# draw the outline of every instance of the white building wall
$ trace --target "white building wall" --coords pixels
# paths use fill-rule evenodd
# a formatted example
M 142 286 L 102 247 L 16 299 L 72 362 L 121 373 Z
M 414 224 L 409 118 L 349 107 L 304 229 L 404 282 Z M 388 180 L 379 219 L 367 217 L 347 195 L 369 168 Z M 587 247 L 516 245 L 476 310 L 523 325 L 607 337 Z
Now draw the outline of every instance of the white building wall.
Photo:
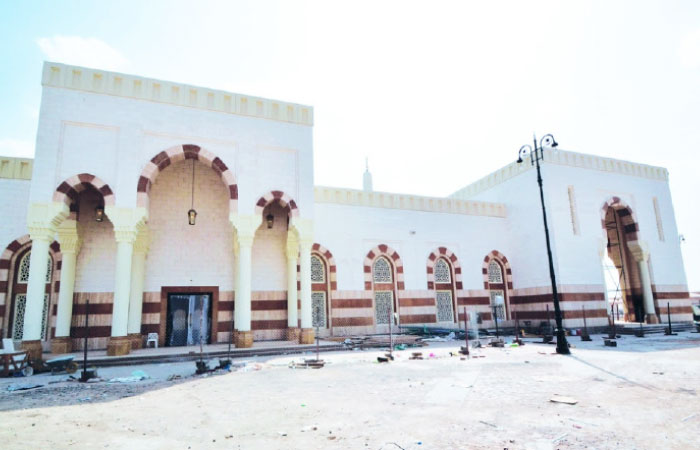
M 319 203 L 316 207 L 314 236 L 315 241 L 327 248 L 334 256 L 337 266 L 338 290 L 364 290 L 363 260 L 371 249 L 380 244 L 385 244 L 393 248 L 403 260 L 406 290 L 427 290 L 426 266 L 430 253 L 442 245 L 457 255 L 462 268 L 464 289 L 483 289 L 483 276 L 481 272 L 484 257 L 493 250 L 498 250 L 510 259 L 511 249 L 506 238 L 506 220 L 502 218 L 468 215 Z
M 3 206 L 3 224 L 0 228 L 0 252 L 3 251 L 8 244 L 22 236 L 28 234 L 26 219 L 30 187 L 31 180 L 5 179 L 0 177 L 0 202 Z
M 107 216 L 101 223 L 94 220 L 94 211 L 100 196 L 95 192 L 86 192 L 80 195 L 78 222 L 78 235 L 81 239 L 82 243 L 76 262 L 76 270 L 74 292 L 92 293 L 99 292 L 114 292 L 116 262 L 116 244 L 113 226 Z

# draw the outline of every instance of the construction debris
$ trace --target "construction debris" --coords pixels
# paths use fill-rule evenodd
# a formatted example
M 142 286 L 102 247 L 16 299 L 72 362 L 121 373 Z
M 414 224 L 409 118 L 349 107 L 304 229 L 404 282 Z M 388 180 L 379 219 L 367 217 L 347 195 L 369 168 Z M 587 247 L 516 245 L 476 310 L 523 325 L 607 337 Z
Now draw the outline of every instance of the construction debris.
M 572 405 L 578 404 L 578 400 L 575 399 L 571 397 L 556 395 L 554 395 L 550 398 L 550 402 L 558 403 L 562 403 Z

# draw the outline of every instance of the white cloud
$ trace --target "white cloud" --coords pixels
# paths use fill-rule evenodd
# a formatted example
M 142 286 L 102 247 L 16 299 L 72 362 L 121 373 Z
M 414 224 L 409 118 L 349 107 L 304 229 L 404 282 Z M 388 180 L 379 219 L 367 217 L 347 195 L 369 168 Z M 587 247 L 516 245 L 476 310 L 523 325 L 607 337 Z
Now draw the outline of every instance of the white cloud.
M 106 70 L 124 70 L 128 68 L 129 62 L 127 58 L 119 51 L 101 40 L 94 38 L 86 38 L 78 36 L 62 36 L 58 35 L 48 38 L 38 38 L 36 42 L 48 60 L 67 64 L 84 66 Z
M 695 68 L 700 67 L 700 29 L 697 29 L 689 33 L 688 33 L 682 38 L 678 52 L 682 65 L 686 67 Z
M 34 146 L 33 142 L 27 140 L 11 139 L 0 139 L 0 155 L 5 156 L 15 157 L 34 158 Z

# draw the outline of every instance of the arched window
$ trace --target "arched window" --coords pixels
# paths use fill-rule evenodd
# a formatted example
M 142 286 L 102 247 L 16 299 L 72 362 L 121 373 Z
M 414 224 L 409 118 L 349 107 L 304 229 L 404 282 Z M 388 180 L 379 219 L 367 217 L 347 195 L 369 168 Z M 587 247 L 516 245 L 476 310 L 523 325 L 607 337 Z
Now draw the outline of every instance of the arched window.
M 392 271 L 390 263 L 384 257 L 380 257 L 374 262 L 373 271 L 373 279 L 375 283 L 393 283 Z
M 315 254 L 311 256 L 311 270 L 312 292 L 312 326 L 315 328 L 325 328 L 328 326 L 327 313 L 327 283 L 326 264 L 319 256 Z
M 490 300 L 491 306 L 496 318 L 499 320 L 507 320 L 507 315 L 505 297 L 503 270 L 500 264 L 497 261 L 493 260 L 488 264 L 488 273 Z
M 14 301 L 12 323 L 12 338 L 16 340 L 21 340 L 23 336 L 24 319 L 26 310 L 26 286 L 22 286 L 14 296 Z M 45 282 L 48 286 L 44 295 L 44 302 L 42 314 L 42 322 L 41 326 L 42 332 L 42 336 L 45 336 L 48 323 L 49 301 L 49 292 L 52 274 L 52 260 L 49 256 L 47 263 L 47 269 L 45 277 Z M 17 265 L 15 266 L 17 271 L 16 280 L 17 285 L 27 285 L 29 278 L 31 251 L 27 251 L 22 257 Z
M 374 290 L 375 303 L 376 325 L 389 325 L 391 322 L 391 318 L 393 310 L 393 302 L 394 298 L 393 285 L 393 272 L 392 267 L 388 260 L 384 257 L 380 257 L 373 263 L 373 280 L 375 284 L 375 292 Z M 376 284 L 384 284 L 385 287 L 378 288 Z M 386 286 L 391 283 L 391 286 Z
M 311 255 L 311 279 L 312 283 L 323 283 L 326 281 L 325 272 L 325 265 L 321 259 L 315 255 Z
M 447 262 L 442 258 L 437 260 L 434 268 L 435 282 L 438 283 L 451 283 L 451 277 L 450 268 Z

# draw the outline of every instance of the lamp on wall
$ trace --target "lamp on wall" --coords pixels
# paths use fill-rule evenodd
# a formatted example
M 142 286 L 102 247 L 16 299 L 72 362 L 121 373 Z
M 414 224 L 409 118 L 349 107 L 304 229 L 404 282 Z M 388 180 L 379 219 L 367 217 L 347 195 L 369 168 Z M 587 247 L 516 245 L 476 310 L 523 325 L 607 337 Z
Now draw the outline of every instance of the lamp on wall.
M 272 230 L 274 222 L 274 217 L 272 214 L 268 214 L 266 217 L 267 228 Z
M 95 209 L 95 221 L 98 222 L 103 222 L 104 218 L 104 206 L 100 203 L 99 202 Z
M 192 179 L 191 200 L 191 208 L 188 212 L 188 222 L 191 226 L 195 225 L 197 213 L 193 206 L 194 198 L 195 175 L 195 160 L 193 159 Z

